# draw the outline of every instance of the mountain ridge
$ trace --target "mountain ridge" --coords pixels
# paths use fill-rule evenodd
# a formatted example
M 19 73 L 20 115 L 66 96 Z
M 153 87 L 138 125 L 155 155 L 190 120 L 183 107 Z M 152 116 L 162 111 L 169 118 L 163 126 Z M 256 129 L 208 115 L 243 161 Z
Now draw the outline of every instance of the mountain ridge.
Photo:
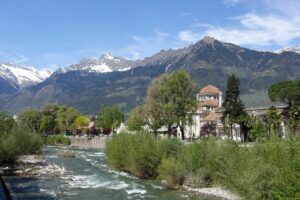
M 146 94 L 147 88 L 152 79 L 164 73 L 169 73 L 179 69 L 183 69 L 188 72 L 197 85 L 202 87 L 208 84 L 212 84 L 225 91 L 226 84 L 228 76 L 234 73 L 241 79 L 241 92 L 246 98 L 247 103 L 261 105 L 270 103 L 266 95 L 267 88 L 272 84 L 283 80 L 300 79 L 300 55 L 292 52 L 283 52 L 279 54 L 272 52 L 265 52 L 248 49 L 229 43 L 222 42 L 210 37 L 206 37 L 194 44 L 184 48 L 173 50 L 174 49 L 163 50 L 149 57 L 136 61 L 130 61 L 130 69 L 120 71 L 120 69 L 126 69 L 129 65 L 122 64 L 110 72 L 92 72 L 83 68 L 92 64 L 97 65 L 102 62 L 101 57 L 91 61 L 87 61 L 79 66 L 72 65 L 74 69 L 60 73 L 54 73 L 46 80 L 36 85 L 25 88 L 18 92 L 3 99 L 1 108 L 10 112 L 16 112 L 21 110 L 26 107 L 39 107 L 50 102 L 70 105 L 75 107 L 87 114 L 96 112 L 104 105 L 120 104 L 123 110 L 127 112 L 137 105 L 141 103 Z M 258 99 L 252 98 L 251 94 L 258 94 L 264 97 Z M 107 54 L 105 60 L 114 60 L 114 56 Z

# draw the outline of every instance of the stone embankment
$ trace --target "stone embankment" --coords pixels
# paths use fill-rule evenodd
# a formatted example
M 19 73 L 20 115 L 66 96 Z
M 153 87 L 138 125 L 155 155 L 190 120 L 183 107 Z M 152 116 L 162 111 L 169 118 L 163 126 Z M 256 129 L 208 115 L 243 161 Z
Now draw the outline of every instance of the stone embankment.
M 84 137 L 78 137 L 68 136 L 71 142 L 71 144 L 70 146 L 80 147 L 89 148 L 94 148 L 103 149 L 105 148 L 105 144 L 107 140 L 110 137 L 102 136 L 97 136 L 92 138 Z

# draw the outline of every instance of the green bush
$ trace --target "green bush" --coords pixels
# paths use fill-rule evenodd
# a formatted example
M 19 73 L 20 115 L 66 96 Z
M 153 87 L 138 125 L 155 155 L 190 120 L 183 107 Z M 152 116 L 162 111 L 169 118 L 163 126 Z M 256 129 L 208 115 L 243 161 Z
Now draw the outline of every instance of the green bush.
M 179 141 L 172 139 L 168 139 L 160 140 L 147 133 L 131 134 L 127 134 L 123 133 L 114 137 L 107 143 L 106 150 L 109 163 L 118 169 L 129 172 L 143 178 L 158 178 L 165 181 L 166 185 L 171 188 L 176 188 L 183 183 L 197 187 L 222 186 L 236 192 L 247 199 L 300 199 L 300 141 L 296 141 L 291 139 L 284 141 L 275 140 L 262 143 L 256 143 L 249 146 L 230 141 L 217 141 L 213 139 L 205 139 L 188 145 L 184 145 Z
M 132 146 L 132 150 L 130 151 L 132 154 L 132 164 L 131 168 L 133 171 L 133 173 L 140 177 L 145 178 L 155 178 L 157 175 L 157 169 L 160 163 L 162 157 L 157 139 L 152 135 L 148 133 L 141 133 L 131 138 L 133 139 L 131 144 Z
M 57 135 L 50 135 L 44 138 L 44 141 L 45 145 L 70 145 L 71 143 L 70 139 L 61 134 Z
M 14 128 L 7 134 L 2 134 L 0 137 L 0 165 L 10 165 L 14 164 L 15 161 L 18 156 L 23 155 L 35 153 L 39 153 L 40 152 L 43 145 L 43 143 L 42 139 L 40 135 L 22 130 L 19 128 Z
M 105 150 L 108 161 L 112 166 L 120 170 L 127 171 L 129 171 L 129 168 L 132 164 L 131 152 L 132 148 L 131 144 L 132 138 L 134 136 L 127 134 L 123 133 L 112 137 L 114 138 L 108 141 L 107 141 Z
M 142 178 L 155 178 L 157 175 L 157 168 L 160 163 L 161 159 L 161 155 L 157 140 L 156 138 L 148 133 L 140 133 L 133 135 L 125 133 L 121 133 L 121 134 L 114 136 L 111 140 L 107 142 L 106 147 L 106 152 L 108 160 L 111 165 L 116 168 L 124 171 L 128 171 Z
M 167 187 L 174 189 L 177 189 L 181 184 L 182 186 L 184 175 L 183 177 L 183 172 L 182 168 L 180 164 L 177 160 L 172 157 L 170 157 L 168 158 L 162 159 L 161 163 L 159 166 L 158 170 L 159 176 L 158 178 L 161 180 L 165 181 Z
M 261 143 L 255 145 L 250 151 L 248 158 L 248 165 L 242 172 L 239 178 L 236 179 L 236 183 L 240 185 L 239 190 L 241 194 L 249 199 L 299 199 L 300 195 L 300 143 L 295 141 L 284 141 L 280 142 L 268 142 L 263 144 Z
M 184 148 L 184 144 L 180 140 L 176 139 L 172 138 L 174 139 L 165 139 L 161 140 L 159 145 L 160 147 L 160 151 L 161 151 L 164 158 L 172 157 L 178 159 L 179 155 L 180 155 Z

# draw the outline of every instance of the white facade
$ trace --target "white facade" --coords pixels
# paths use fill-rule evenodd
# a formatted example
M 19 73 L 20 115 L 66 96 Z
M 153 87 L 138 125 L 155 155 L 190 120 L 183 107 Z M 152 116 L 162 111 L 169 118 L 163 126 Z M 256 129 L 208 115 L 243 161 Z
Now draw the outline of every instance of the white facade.
M 190 114 L 192 114 L 192 119 L 193 123 L 188 126 L 186 126 L 185 133 L 185 137 L 188 138 L 199 138 L 200 136 L 201 127 L 206 123 L 209 122 L 217 122 L 215 111 L 222 106 L 222 92 L 217 88 L 211 85 L 209 85 L 200 90 L 196 97 L 198 102 L 198 105 L 195 112 Z

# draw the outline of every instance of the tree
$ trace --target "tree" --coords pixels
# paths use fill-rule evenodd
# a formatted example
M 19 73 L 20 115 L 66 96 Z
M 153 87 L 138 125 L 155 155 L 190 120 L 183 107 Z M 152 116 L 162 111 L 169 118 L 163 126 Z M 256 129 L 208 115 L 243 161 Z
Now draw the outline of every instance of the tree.
M 58 127 L 58 128 L 63 129 L 70 128 L 74 122 L 77 117 L 80 116 L 80 112 L 74 108 L 66 106 L 60 106 L 58 111 L 57 114 L 56 120 Z
M 293 132 L 295 135 L 296 133 L 296 129 L 298 125 L 299 127 L 300 121 L 300 106 L 295 106 L 295 105 L 291 107 L 289 114 L 288 124 L 290 128 Z
M 142 106 L 138 106 L 132 110 L 127 121 L 127 124 L 128 130 L 134 131 L 138 131 L 143 129 L 143 127 L 145 124 L 144 107 Z
M 147 95 L 145 103 L 145 107 L 148 125 L 151 127 L 155 134 L 156 134 L 157 129 L 164 125 L 168 127 L 168 132 L 170 136 L 171 130 L 172 125 L 176 123 L 180 128 L 182 135 L 182 139 L 185 139 L 184 134 L 185 126 L 192 121 L 191 117 L 188 112 L 192 112 L 196 102 L 194 95 L 194 85 L 189 75 L 183 70 L 179 70 L 170 74 L 165 74 L 153 80 L 148 88 Z
M 280 123 L 281 117 L 278 113 L 276 108 L 273 106 L 271 106 L 268 110 L 267 115 L 269 123 L 269 132 L 271 135 L 274 131 L 275 135 L 278 135 L 279 121 Z
M 40 132 L 48 132 L 55 133 L 55 129 L 57 125 L 56 118 L 57 118 L 57 114 L 59 109 L 59 106 L 55 104 L 48 104 L 43 107 L 42 107 L 41 111 L 42 115 L 41 128 Z
M 3 134 L 7 134 L 17 125 L 15 121 L 12 117 L 9 116 L 4 113 L 0 112 L 0 135 Z
M 31 129 L 31 131 L 38 133 L 40 131 L 42 119 L 42 114 L 39 110 L 35 109 L 29 109 L 24 111 L 19 114 L 19 119 L 21 123 L 25 125 Z
M 123 120 L 124 120 L 124 116 L 119 106 L 118 105 L 114 105 L 110 107 L 105 107 L 99 112 L 98 117 L 97 124 L 106 129 L 111 129 L 114 135 L 116 131 L 116 130 L 120 125 Z
M 244 131 L 244 141 L 248 141 L 248 135 L 245 123 L 246 116 L 247 114 L 244 109 L 244 105 L 241 100 L 239 95 L 240 93 L 239 86 L 240 88 L 240 82 L 238 78 L 233 74 L 229 77 L 227 84 L 227 88 L 224 101 L 222 106 L 224 107 L 224 113 L 223 111 L 222 121 L 225 127 L 226 126 L 228 125 L 224 123 L 228 121 L 230 128 L 230 132 L 231 138 L 233 135 L 233 124 L 239 124 L 242 131 Z
M 267 134 L 267 129 L 265 125 L 260 118 L 253 116 L 249 116 L 249 122 L 248 120 L 250 127 L 250 131 L 249 131 L 251 139 L 253 140 L 256 139 L 264 139 Z
M 268 95 L 271 101 L 279 101 L 287 105 L 287 110 L 288 110 L 294 105 L 300 105 L 300 80 L 295 80 L 293 81 L 285 81 L 274 84 L 268 89 Z
M 169 116 L 166 116 L 166 120 L 167 119 L 175 120 L 181 131 L 182 139 L 185 139 L 184 131 L 186 125 L 191 123 L 192 121 L 191 115 L 188 113 L 192 112 L 196 104 L 196 100 L 194 96 L 195 87 L 188 73 L 183 70 L 180 70 L 167 75 L 163 85 L 161 85 L 161 90 L 162 96 L 164 101 L 163 108 Z M 170 131 L 170 126 L 169 129 Z
M 88 126 L 88 121 L 89 123 L 88 117 L 87 117 L 83 115 L 78 115 L 80 116 L 77 116 L 73 123 L 73 126 L 76 128 L 81 129 L 87 126 Z
M 157 135 L 157 130 L 162 126 L 165 124 L 165 113 L 163 113 L 163 107 L 161 99 L 162 99 L 161 95 L 160 88 L 164 81 L 164 76 L 166 76 L 167 75 L 163 75 L 161 76 L 156 78 L 152 81 L 147 90 L 147 94 L 144 105 L 145 121 L 145 122 L 153 131 L 154 135 Z

